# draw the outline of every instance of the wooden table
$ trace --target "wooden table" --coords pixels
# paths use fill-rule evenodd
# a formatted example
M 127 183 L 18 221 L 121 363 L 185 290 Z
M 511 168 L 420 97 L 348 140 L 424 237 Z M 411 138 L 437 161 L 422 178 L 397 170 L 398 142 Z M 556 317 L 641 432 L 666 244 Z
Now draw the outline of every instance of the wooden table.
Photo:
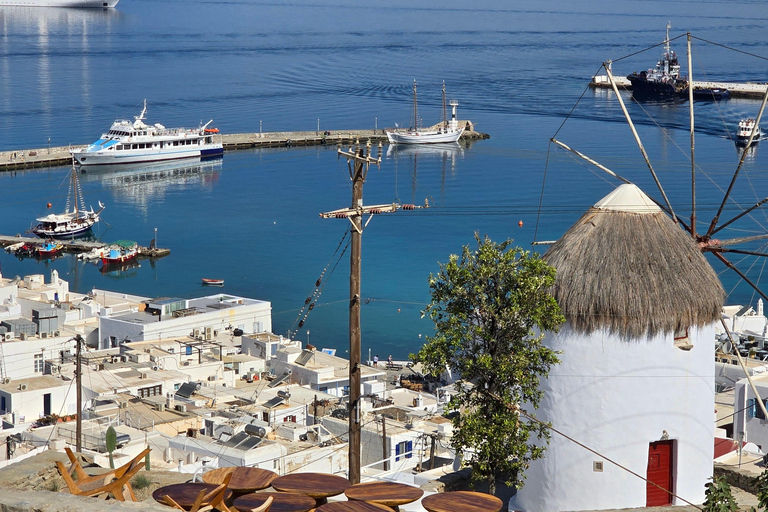
M 392 509 L 379 504 L 360 501 L 336 501 L 319 506 L 316 510 L 316 512 L 392 512 Z
M 271 496 L 273 500 L 268 512 L 307 512 L 316 507 L 316 501 L 312 497 L 302 494 L 283 492 L 256 492 L 245 494 L 236 498 L 233 503 L 234 508 L 241 511 L 248 511 L 261 505 Z
M 274 472 L 269 470 L 251 467 L 225 467 L 216 469 L 203 473 L 202 480 L 207 483 L 217 484 L 221 483 L 227 474 L 232 473 L 232 476 L 227 487 L 235 493 L 247 493 L 267 488 L 278 475 Z
M 398 510 L 398 506 L 413 502 L 422 497 L 423 493 L 423 489 L 400 483 L 381 481 L 374 481 L 353 485 L 345 490 L 345 494 L 349 500 L 358 501 L 363 501 L 383 505 Z
M 348 479 L 334 475 L 322 473 L 294 473 L 276 478 L 272 481 L 271 486 L 278 491 L 303 494 L 311 497 L 316 500 L 317 506 L 325 503 L 327 497 L 337 495 L 343 493 L 346 489 L 352 485 Z
M 168 495 L 182 507 L 189 508 L 193 505 L 200 491 L 204 489 L 209 492 L 216 488 L 218 484 L 202 483 L 183 483 L 166 486 L 156 489 L 152 494 L 153 499 L 159 503 L 166 505 L 167 503 L 163 500 L 164 496 Z M 232 494 L 231 490 L 227 490 L 225 496 L 225 500 L 229 498 Z
M 427 511 L 432 512 L 499 512 L 503 505 L 502 501 L 498 497 L 483 493 L 468 491 L 451 491 L 430 495 L 421 500 L 421 504 Z

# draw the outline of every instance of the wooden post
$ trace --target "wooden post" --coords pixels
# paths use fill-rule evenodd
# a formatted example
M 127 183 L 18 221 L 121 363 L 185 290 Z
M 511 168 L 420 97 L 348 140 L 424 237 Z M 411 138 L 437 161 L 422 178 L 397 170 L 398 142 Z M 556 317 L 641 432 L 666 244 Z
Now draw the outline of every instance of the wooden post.
M 436 436 L 432 434 L 431 439 L 430 461 L 430 465 L 429 468 L 430 470 L 434 469 L 435 458 Z
M 77 344 L 76 349 L 76 406 L 77 410 L 76 425 L 76 452 L 81 454 L 82 450 L 82 375 L 81 354 L 82 338 L 78 333 L 74 338 Z
M 353 226 L 351 234 L 350 273 L 349 332 L 350 354 L 349 377 L 350 386 L 349 403 L 350 407 L 349 428 L 349 478 L 353 485 L 360 482 L 361 464 L 361 427 L 360 420 L 361 372 L 360 368 L 361 360 L 360 304 L 361 282 L 362 217 L 362 195 L 366 169 L 363 148 L 358 148 L 354 164 L 354 170 L 352 174 L 353 188 L 351 209 L 360 211 L 349 220 Z
M 387 449 L 386 423 L 386 417 L 382 414 L 381 418 L 382 424 L 382 454 L 384 462 L 383 463 L 383 470 L 388 472 L 389 468 L 389 453 Z

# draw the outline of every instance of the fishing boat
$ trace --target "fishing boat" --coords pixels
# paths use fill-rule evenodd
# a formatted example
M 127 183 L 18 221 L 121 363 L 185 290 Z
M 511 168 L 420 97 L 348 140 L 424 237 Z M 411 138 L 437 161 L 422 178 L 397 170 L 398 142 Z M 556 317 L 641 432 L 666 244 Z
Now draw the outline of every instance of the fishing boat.
M 55 7 L 78 8 L 113 8 L 118 4 L 119 0 L 0 0 L 0 6 L 38 7 Z
M 755 119 L 750 118 L 748 119 L 743 119 L 739 122 L 736 137 L 736 144 L 742 146 L 746 146 L 752 136 L 754 130 L 754 136 L 752 140 L 753 144 L 759 141 L 762 135 L 761 129 L 757 124 Z
M 452 109 L 452 113 L 450 121 L 446 120 L 445 84 L 443 82 L 443 122 L 436 127 L 427 129 L 419 128 L 418 108 L 417 95 L 417 85 L 414 79 L 413 90 L 414 112 L 414 120 L 413 127 L 406 130 L 401 130 L 398 128 L 385 130 L 389 143 L 394 144 L 415 144 L 448 143 L 457 142 L 465 129 L 458 126 L 458 121 L 456 115 L 458 103 L 455 99 L 448 102 Z
M 107 133 L 102 134 L 98 140 L 84 148 L 71 150 L 73 157 L 81 167 L 116 164 L 145 163 L 199 157 L 205 158 L 223 155 L 222 139 L 218 129 L 209 127 L 212 121 L 193 129 L 183 128 L 167 128 L 161 124 L 148 125 L 144 122 L 146 118 L 147 104 L 145 99 L 140 115 L 134 117 L 134 121 L 126 120 L 116 120 Z
M 59 253 L 63 249 L 63 245 L 59 243 L 52 240 L 48 240 L 41 245 L 37 249 L 37 255 L 42 258 L 45 258 L 53 256 Z
M 223 286 L 224 284 L 224 279 L 218 279 L 202 278 L 202 284 L 205 285 Z
M 137 258 L 139 250 L 137 242 L 125 240 L 120 240 L 113 243 L 105 250 L 101 260 L 102 264 L 106 265 L 125 262 Z
M 79 183 L 77 170 L 73 164 L 70 176 L 69 190 L 64 213 L 58 214 L 50 214 L 36 219 L 38 224 L 30 231 L 41 238 L 52 238 L 56 239 L 73 238 L 87 235 L 98 221 L 100 214 L 105 207 L 100 201 L 98 211 L 86 209 L 82 191 Z M 48 209 L 53 205 L 48 203 Z
M 668 23 L 666 29 L 666 37 L 664 43 L 664 50 L 655 67 L 644 71 L 634 72 L 626 77 L 632 85 L 633 96 L 644 98 L 654 98 L 663 99 L 670 98 L 687 93 L 688 83 L 686 79 L 680 77 L 680 66 L 677 54 L 670 49 L 669 31 L 672 25 Z

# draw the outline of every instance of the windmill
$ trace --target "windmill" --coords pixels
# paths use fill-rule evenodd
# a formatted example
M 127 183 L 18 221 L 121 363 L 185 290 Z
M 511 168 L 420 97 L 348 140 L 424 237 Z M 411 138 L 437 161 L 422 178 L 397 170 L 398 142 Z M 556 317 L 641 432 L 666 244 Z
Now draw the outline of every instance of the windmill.
M 661 198 L 652 200 L 697 242 L 699 249 L 704 253 L 710 254 L 752 288 L 759 296 L 768 302 L 768 290 L 764 290 L 730 256 L 738 256 L 763 258 L 768 257 L 768 249 L 750 250 L 738 248 L 742 245 L 768 239 L 768 233 L 722 239 L 716 237 L 726 228 L 733 227 L 768 203 L 768 196 L 758 200 L 751 206 L 744 208 L 734 215 L 725 215 L 726 205 L 734 202 L 733 195 L 736 184 L 742 173 L 743 166 L 746 159 L 752 152 L 759 136 L 758 127 L 768 100 L 768 88 L 766 88 L 756 119 L 755 128 L 740 153 L 739 161 L 727 187 L 724 191 L 716 212 L 709 222 L 698 222 L 697 213 L 696 178 L 698 168 L 695 157 L 694 108 L 694 87 L 688 87 L 688 98 L 690 126 L 690 180 L 691 206 L 690 217 L 685 217 L 675 210 L 644 147 L 620 92 L 618 84 L 611 71 L 611 62 L 607 61 L 602 66 L 612 87 L 616 99 L 628 124 L 645 163 Z M 621 182 L 633 183 L 629 180 L 593 159 L 552 137 L 552 142 L 559 147 L 575 155 Z M 687 36 L 688 52 L 688 83 L 693 84 L 693 78 L 691 60 L 691 36 L 689 32 Z

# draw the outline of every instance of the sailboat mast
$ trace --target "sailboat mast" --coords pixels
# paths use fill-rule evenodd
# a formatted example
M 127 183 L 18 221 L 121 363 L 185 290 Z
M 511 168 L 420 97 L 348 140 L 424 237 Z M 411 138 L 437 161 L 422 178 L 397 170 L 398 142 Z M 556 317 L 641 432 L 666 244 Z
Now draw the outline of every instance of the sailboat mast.
M 690 128 L 690 148 L 691 170 L 691 201 L 692 205 L 690 222 L 691 230 L 691 234 L 694 239 L 697 239 L 696 224 L 696 187 L 695 164 L 695 147 L 694 124 L 694 110 L 693 87 L 692 62 L 691 45 L 691 34 L 687 33 L 688 81 L 689 110 Z M 667 40 L 669 39 L 667 34 Z
M 442 97 L 443 119 L 443 125 L 447 127 L 447 121 L 446 104 L 445 83 L 443 80 L 442 89 Z
M 417 130 L 418 128 L 418 116 L 417 95 L 417 87 L 416 80 L 414 80 L 413 88 L 414 104 L 414 129 Z

